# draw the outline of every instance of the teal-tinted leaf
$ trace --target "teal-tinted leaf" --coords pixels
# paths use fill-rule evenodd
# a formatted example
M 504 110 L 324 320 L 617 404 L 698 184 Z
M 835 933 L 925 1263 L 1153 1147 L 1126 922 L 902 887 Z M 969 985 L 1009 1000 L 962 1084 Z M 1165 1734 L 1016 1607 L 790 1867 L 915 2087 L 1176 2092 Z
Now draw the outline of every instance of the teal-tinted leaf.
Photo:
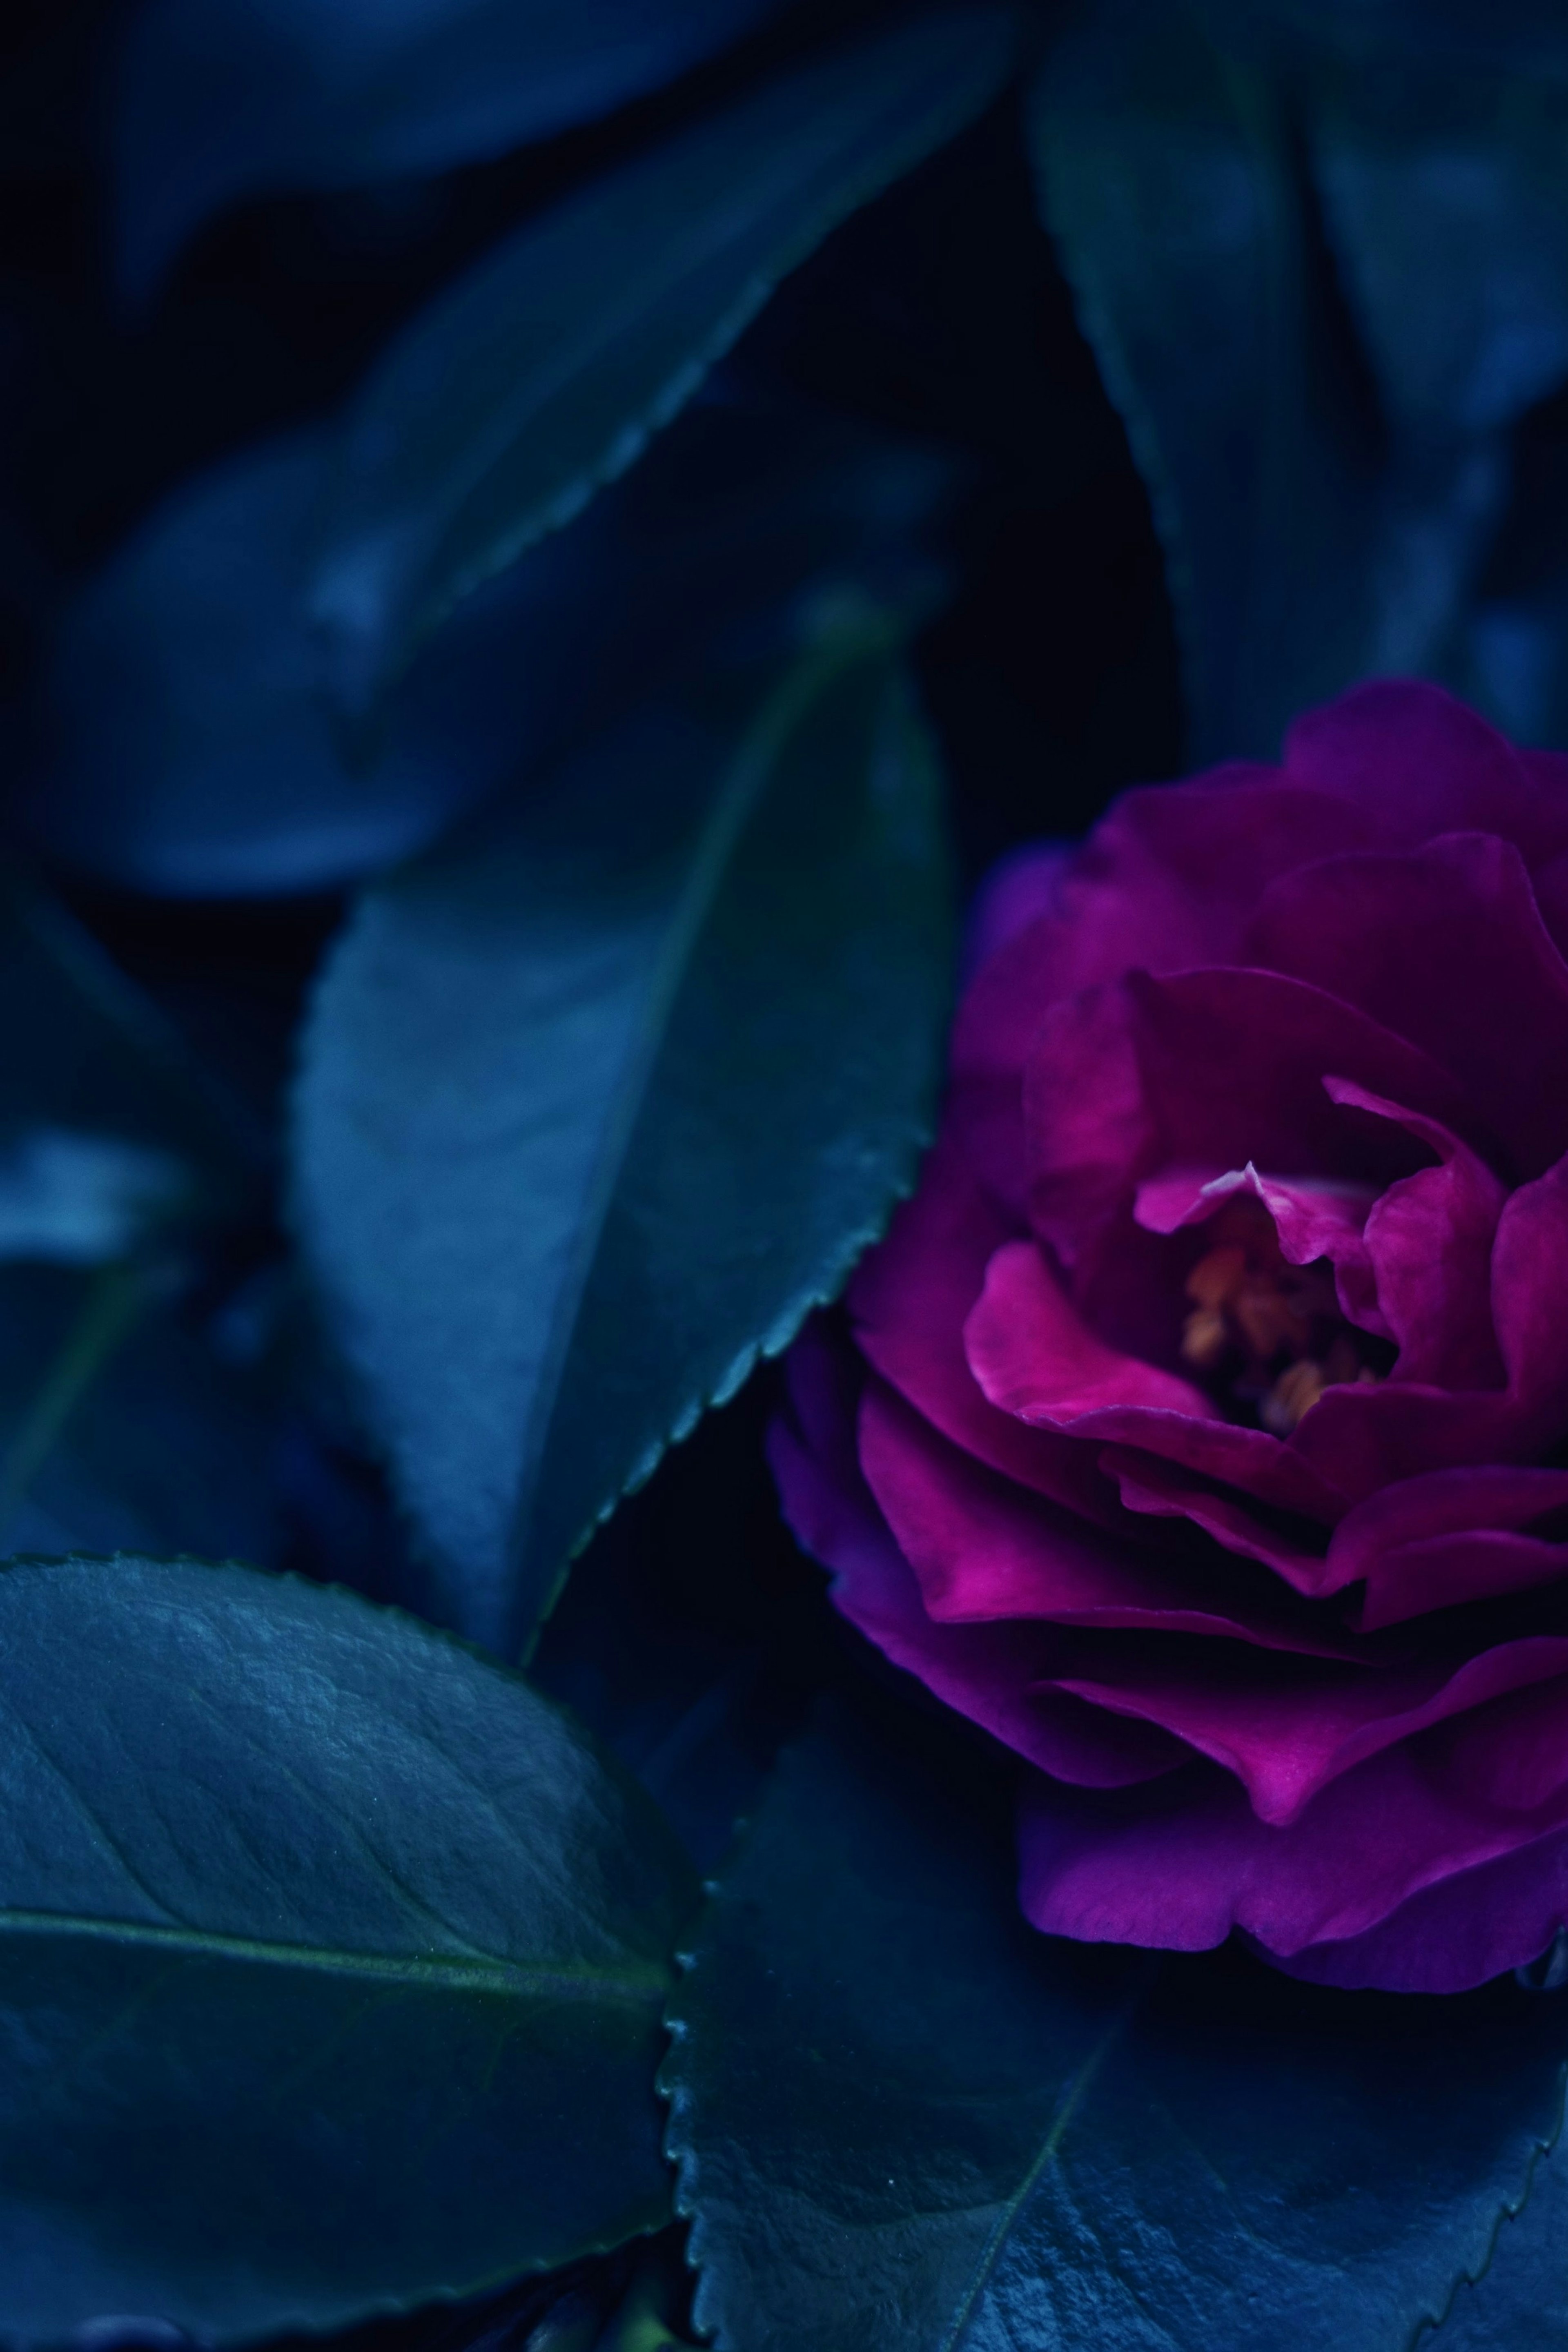
M 1485 71 L 1471 61 L 1402 57 L 1399 70 L 1370 85 L 1357 66 L 1316 54 L 1311 58 L 1309 137 L 1326 225 L 1387 421 L 1380 616 L 1367 667 L 1439 675 L 1525 740 L 1568 741 L 1568 634 L 1560 497 L 1549 514 L 1540 481 L 1516 469 L 1510 428 L 1568 377 L 1568 82 L 1521 71 Z
M 1500 2227 L 1490 2263 L 1478 2283 L 1459 2287 L 1448 2315 L 1433 2338 L 1424 2339 L 1420 2352 L 1563 2352 L 1568 2344 L 1568 2147 L 1561 2137 L 1551 2153 L 1539 2160 L 1523 2209 Z
M 604 738 L 489 828 L 367 893 L 327 971 L 306 1037 L 297 1109 L 296 1183 L 301 1229 L 329 1313 L 434 1570 L 431 1609 L 509 1654 L 528 1641 L 571 1549 L 709 1402 L 732 1394 L 758 1356 L 783 1348 L 812 1305 L 831 1295 L 913 1174 L 936 1073 L 947 988 L 947 904 L 936 772 L 886 625 L 843 622 L 766 692 L 753 686 L 726 717 L 710 692 L 649 710 Z
M 177 1032 L 55 900 L 37 886 L 0 870 L 0 994 L 26 1014 L 8 1021 L 0 1035 L 0 1256 L 60 1258 L 74 1254 L 64 1227 L 74 1223 L 78 1262 L 115 1256 L 108 1226 L 118 1223 L 124 1241 L 181 1212 L 210 1215 L 241 1204 L 254 1188 L 259 1144 L 241 1109 L 213 1085 Z M 62 1183 L 71 1190 L 68 1212 L 59 1192 Z M 54 1220 L 53 1241 L 46 1245 L 45 1224 Z
M 1186 10 L 1142 8 L 1136 0 L 1097 0 L 1051 50 L 1031 101 L 1031 139 L 1042 205 L 1111 395 L 1123 413 L 1165 546 L 1183 653 L 1195 757 L 1274 756 L 1286 720 L 1360 675 L 1375 635 L 1376 443 L 1345 373 L 1313 231 L 1312 197 L 1282 95 L 1265 61 L 1227 54 Z
M 652 2085 L 669 1948 L 690 1898 L 684 1864 L 653 1807 L 604 1766 L 564 1717 L 514 1676 L 415 1623 L 340 1591 L 231 1569 L 121 1559 L 9 1566 L 0 1576 L 0 1636 L 8 1671 L 0 1733 L 0 2326 L 10 2340 L 53 2341 L 96 2315 L 133 2313 L 172 2322 L 207 2341 L 339 2323 L 369 2310 L 480 2287 L 657 2226 L 669 2203 Z
M 1347 50 L 1343 18 L 1291 26 L 1291 8 L 1145 11 L 1124 0 L 1099 0 L 1052 51 L 1034 95 L 1031 132 L 1043 208 L 1155 504 L 1178 611 L 1196 757 L 1273 756 L 1291 716 L 1369 674 L 1423 674 L 1457 687 L 1526 737 L 1561 736 L 1568 717 L 1557 688 L 1568 646 L 1561 575 L 1540 589 L 1487 574 L 1510 490 L 1509 429 L 1568 373 L 1568 89 L 1512 58 L 1506 21 L 1490 19 L 1477 55 L 1415 37 L 1413 20 L 1394 10 L 1379 34 L 1365 13 Z
M 246 1381 L 214 1352 L 210 1335 L 183 1307 L 175 1266 L 155 1260 L 111 1262 L 89 1273 L 39 1263 L 0 1265 L 0 1553 L 137 1550 L 163 1555 L 196 1549 L 267 1567 L 278 1563 L 287 1537 L 276 1486 L 279 1437 L 273 1417 Z
M 777 0 L 151 0 L 133 18 L 120 67 L 113 126 L 121 275 L 131 292 L 145 292 L 201 220 L 236 197 L 276 190 L 358 186 L 407 174 L 435 173 L 492 155 L 608 111 L 737 37 L 769 14 Z
M 868 569 L 908 567 L 923 526 L 944 495 L 950 469 L 929 453 L 840 418 L 720 385 L 696 403 L 653 454 L 566 532 L 555 534 L 464 608 L 387 697 L 370 758 L 348 757 L 327 700 L 318 643 L 301 610 L 310 521 L 330 457 L 330 428 L 308 430 L 251 450 L 184 485 L 132 538 L 68 612 L 51 666 L 40 754 L 25 805 L 31 835 L 52 856 L 122 887 L 167 894 L 245 895 L 337 887 L 416 853 L 504 780 L 519 779 L 715 638 L 802 588 L 818 570 L 866 559 Z
M 454 604 L 577 510 L 666 424 L 787 274 L 846 215 L 956 131 L 998 88 L 1011 54 L 1010 16 L 980 7 L 901 27 L 779 79 L 606 178 L 516 234 L 413 323 L 373 372 L 350 419 L 324 521 L 311 608 L 329 637 L 335 686 L 350 708 L 369 701 Z
M 700 2276 L 695 2316 L 722 2352 L 1408 2352 L 1423 2318 L 1440 2316 L 1458 2279 L 1483 2267 L 1501 2214 L 1523 2195 L 1538 2147 L 1558 2129 L 1568 2017 L 1510 1983 L 1457 2001 L 1335 1994 L 1298 1985 L 1234 1954 L 1165 1958 L 1070 1946 L 1034 1935 L 1017 1912 L 1008 1785 L 988 1781 L 965 1745 L 847 1727 L 815 1735 L 783 1763 L 705 1918 L 672 2010 L 670 2142 Z

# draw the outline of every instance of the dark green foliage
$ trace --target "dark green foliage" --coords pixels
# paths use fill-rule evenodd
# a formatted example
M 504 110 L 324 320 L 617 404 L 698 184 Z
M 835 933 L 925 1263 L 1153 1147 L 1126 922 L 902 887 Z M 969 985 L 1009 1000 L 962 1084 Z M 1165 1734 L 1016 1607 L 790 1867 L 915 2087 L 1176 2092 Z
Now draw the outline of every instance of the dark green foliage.
M 1151 491 L 1182 630 L 1195 760 L 1273 755 L 1291 716 L 1368 675 L 1422 674 L 1451 683 L 1526 738 L 1555 740 L 1568 595 L 1528 496 L 1511 518 L 1509 434 L 1568 372 L 1568 89 L 1496 42 L 1474 56 L 1409 35 L 1381 73 L 1369 74 L 1364 49 L 1320 41 L 1291 10 L 1154 8 L 1104 0 L 1072 21 L 1037 80 L 1030 121 L 1043 210 Z
M 933 759 L 886 624 L 850 618 L 759 688 L 670 704 L 614 732 L 476 838 L 368 893 L 326 976 L 308 1036 L 297 1112 L 299 1217 L 320 1286 L 434 1569 L 436 1612 L 507 1654 L 528 1644 L 568 1557 L 624 1491 L 834 1291 L 912 1175 L 926 1128 L 946 993 L 946 889 Z
M 920 22 L 786 76 L 523 228 L 420 317 L 373 371 L 352 409 L 325 503 L 310 609 L 331 640 L 337 690 L 350 707 L 362 706 L 394 677 L 413 646 L 464 596 L 580 510 L 682 406 L 778 285 L 845 216 L 959 130 L 998 90 L 1011 58 L 1010 18 L 1005 10 L 979 7 Z
M 1031 1933 L 1017 1914 L 1007 1784 L 949 1734 L 873 1731 L 838 1717 L 786 1758 L 705 1915 L 670 2014 L 676 2040 L 663 2079 L 673 2104 L 670 2140 L 701 2274 L 695 2315 L 721 2352 L 1403 2352 L 1466 2273 L 1481 2270 L 1501 2215 L 1523 2194 L 1537 2148 L 1558 2129 L 1568 2012 L 1511 1987 L 1448 2002 L 1323 1994 L 1230 1956 L 1166 1957 L 1063 1945 Z
M 680 1853 L 644 1798 L 610 1771 L 561 1715 L 516 1678 L 425 1629 L 346 1594 L 231 1569 L 121 1559 L 15 1564 L 0 1577 L 7 1696 L 0 1728 L 0 2305 L 9 2336 L 50 2340 L 101 2312 L 152 2313 L 203 2335 L 241 2336 L 481 2286 L 657 2226 L 668 2204 L 652 2087 L 670 1948 L 693 1896 Z
M 291 187 L 343 186 L 449 169 L 609 110 L 747 31 L 769 13 L 775 0 L 685 0 L 674 10 L 638 0 L 423 0 L 388 7 L 362 0 L 292 0 L 266 11 L 203 0 L 155 0 L 141 11 L 119 66 L 114 137 L 121 269 L 129 288 L 143 294 L 208 211 L 251 194 Z
M 1503 1982 L 1454 2000 L 1327 1993 L 1225 1951 L 1153 1956 L 1047 1943 L 1017 1913 L 1009 1769 L 856 1645 L 782 1526 L 762 1453 L 783 1350 L 915 1181 L 937 1088 L 953 962 L 947 830 L 969 879 L 1010 845 L 1080 834 L 1114 791 L 1179 767 L 1179 637 L 1192 761 L 1273 755 L 1292 715 L 1379 670 L 1439 677 L 1525 740 L 1568 749 L 1568 35 L 1560 0 L 26 0 L 0 27 L 0 819 L 47 869 L 0 889 L 0 2344 L 107 2352 L 128 2337 L 362 2351 L 864 2352 L 1566 2352 L 1568 2172 L 1558 2132 L 1568 1997 Z M 372 1601 L 392 1597 L 533 1675 Z

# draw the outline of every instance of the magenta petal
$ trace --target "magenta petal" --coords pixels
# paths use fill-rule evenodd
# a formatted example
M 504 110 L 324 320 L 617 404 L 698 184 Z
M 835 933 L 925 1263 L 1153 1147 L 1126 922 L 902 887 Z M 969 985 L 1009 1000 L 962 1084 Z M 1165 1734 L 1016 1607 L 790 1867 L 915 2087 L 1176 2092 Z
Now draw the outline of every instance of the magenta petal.
M 936 1696 L 1046 1771 L 1089 1787 L 1115 1787 L 1168 1769 L 1186 1752 L 1155 1727 L 1118 1722 L 1067 1696 L 1039 1692 L 1060 1637 L 1039 1623 L 938 1626 L 926 1616 L 913 1573 L 883 1521 L 855 1465 L 852 1439 L 852 1369 L 821 1331 L 809 1327 L 789 1359 L 790 1412 L 775 1419 L 768 1449 L 789 1522 L 803 1548 L 833 1571 L 832 1597 L 838 1608 L 896 1664 L 917 1676 Z
M 1239 1785 L 1216 1767 L 1196 1769 L 1133 1796 L 1089 1797 L 1030 1778 L 1021 1822 L 1021 1896 L 1027 1916 L 1047 1932 L 1185 1950 L 1211 1947 L 1238 1926 L 1302 1974 L 1313 1972 L 1310 1949 L 1366 1936 L 1429 1888 L 1434 1926 L 1457 1919 L 1437 1897 L 1441 1885 L 1506 1856 L 1521 1855 L 1521 1870 L 1493 1939 L 1479 1920 L 1446 1948 L 1441 1939 L 1423 1948 L 1392 1934 L 1377 1955 L 1377 1973 L 1343 1979 L 1399 1990 L 1459 1990 L 1537 1954 L 1552 1933 L 1527 1895 L 1530 1869 L 1521 1858 L 1568 1826 L 1568 1769 L 1528 1812 L 1500 1805 L 1471 1758 L 1496 1724 L 1505 1727 L 1521 1701 L 1514 1696 L 1379 1752 L 1329 1783 L 1287 1827 L 1259 1821 Z M 1523 1696 L 1555 1729 L 1560 1758 L 1568 1730 L 1565 1685 L 1549 1681 Z
M 964 953 L 966 973 L 972 976 L 995 954 L 1042 919 L 1058 911 L 1062 877 L 1076 855 L 1071 845 L 1057 843 L 1032 843 L 1014 850 L 991 868 L 981 886 L 969 914 Z
M 1259 1200 L 1272 1218 L 1283 1258 L 1299 1266 L 1325 1257 L 1333 1265 L 1342 1308 L 1360 1327 L 1380 1337 L 1392 1336 L 1380 1305 L 1373 1265 L 1364 1236 L 1368 1216 L 1381 1198 L 1372 1187 L 1363 1184 L 1263 1175 L 1250 1163 L 1244 1169 L 1216 1173 L 1186 1169 L 1167 1169 L 1140 1183 L 1134 1201 L 1134 1221 L 1146 1230 L 1166 1234 L 1206 1221 L 1236 1194 L 1244 1192 Z
M 1525 865 L 1515 846 L 1489 834 L 1450 835 L 1407 854 L 1340 856 L 1281 878 L 1267 891 L 1249 932 L 1247 961 L 1301 978 L 1355 1005 L 1434 1057 L 1458 1078 L 1486 1127 L 1503 1139 L 1525 1175 L 1537 1174 L 1568 1150 L 1568 971 L 1541 918 Z
M 1417 846 L 1440 833 L 1483 828 L 1517 843 L 1531 866 L 1568 845 L 1568 801 L 1559 774 L 1536 754 L 1520 752 L 1471 710 L 1438 688 L 1414 681 L 1379 681 L 1363 687 L 1296 719 L 1286 737 L 1285 774 L 1298 783 L 1340 797 L 1353 811 L 1371 814 L 1382 844 L 1395 848 Z
M 1030 1428 L 987 1400 L 970 1370 L 963 1347 L 963 1323 L 983 1287 L 988 1259 L 1015 1232 L 945 1137 L 928 1157 L 918 1191 L 895 1214 L 889 1234 L 862 1263 L 849 1289 L 848 1304 L 859 1348 L 876 1370 L 940 1433 L 991 1467 L 1097 1521 L 1117 1517 L 1114 1492 L 1099 1472 L 1092 1451 L 1058 1433 Z
M 1136 1007 L 1136 1039 L 1147 1104 L 1161 1140 L 1160 1162 L 1239 1169 L 1249 1163 L 1290 1174 L 1382 1186 L 1424 1163 L 1424 1154 L 1385 1120 L 1367 1118 L 1331 1099 L 1322 1083 L 1331 1073 L 1468 1135 L 1471 1119 L 1458 1085 L 1435 1060 L 1364 1013 L 1309 983 L 1269 971 L 1233 968 L 1182 973 L 1161 980 L 1135 974 L 1125 985 Z M 1039 1133 L 1052 1116 L 1052 1074 L 1045 1061 L 1043 1030 L 1025 1085 L 1025 1117 L 1033 1155 L 1043 1148 Z
M 1210 1563 L 1160 1554 L 1104 1535 L 988 1471 L 939 1438 L 897 1396 L 873 1383 L 862 1400 L 859 1428 L 861 1463 L 870 1491 L 893 1537 L 915 1572 L 927 1614 L 940 1624 L 1041 1618 L 1061 1625 L 1180 1632 L 1239 1641 L 1274 1650 L 1339 1660 L 1356 1654 L 1356 1643 L 1301 1610 L 1218 1552 Z
M 1506 1196 L 1503 1186 L 1485 1164 L 1443 1126 L 1332 1076 L 1324 1084 L 1333 1099 L 1394 1120 L 1436 1153 L 1439 1164 L 1397 1181 L 1382 1195 L 1365 1223 L 1366 1254 L 1384 1330 L 1400 1348 L 1396 1374 L 1403 1380 L 1459 1389 L 1501 1388 L 1505 1380 L 1491 1315 L 1490 1262 L 1497 1227 Z
M 1067 1428 L 1082 1415 L 1113 1405 L 1132 1405 L 1204 1417 L 1213 1414 L 1212 1402 L 1191 1383 L 1107 1346 L 1084 1323 L 1032 1242 L 1007 1243 L 993 1255 L 987 1270 L 984 1289 L 963 1327 L 966 1355 L 980 1388 L 993 1404 L 1035 1425 Z
M 1520 1687 L 1568 1673 L 1568 1637 L 1536 1636 L 1500 1644 L 1462 1663 L 1429 1659 L 1388 1669 L 1349 1668 L 1185 1644 L 1122 1643 L 1104 1679 L 1075 1671 L 1051 1677 L 1054 1684 L 1100 1706 L 1154 1722 L 1237 1776 L 1260 1819 L 1278 1826 L 1291 1822 L 1325 1785 L 1371 1756 L 1434 1725 Z
M 1352 1990 L 1379 1988 L 1404 1992 L 1447 1994 L 1469 1990 L 1540 1957 L 1568 1921 L 1568 1830 L 1559 1828 L 1493 1860 L 1452 1874 L 1416 1893 L 1375 1927 L 1355 1937 L 1310 1944 L 1288 1956 L 1266 1954 L 1287 1973 L 1309 1981 Z
M 1540 1519 L 1568 1510 L 1568 1472 L 1526 1466 L 1481 1465 L 1437 1470 L 1386 1486 L 1349 1512 L 1330 1538 L 1325 1591 L 1364 1579 L 1367 1586 L 1362 1622 L 1368 1627 L 1385 1625 L 1430 1609 L 1491 1596 L 1540 1581 L 1541 1555 L 1555 1549 L 1529 1537 L 1526 1553 L 1504 1552 L 1497 1547 Z M 1463 1549 L 1471 1538 L 1481 1539 L 1474 1552 Z
M 1108 1444 L 1101 1450 L 1101 1468 L 1116 1482 L 1124 1507 L 1137 1514 L 1188 1519 L 1228 1550 L 1268 1565 L 1301 1594 L 1314 1598 L 1337 1590 L 1352 1578 L 1334 1570 L 1326 1552 L 1322 1529 L 1298 1521 L 1295 1538 L 1279 1521 L 1260 1514 L 1247 1496 L 1216 1488 L 1173 1462 L 1124 1445 Z
M 1358 1620 L 1364 1630 L 1376 1630 L 1437 1610 L 1521 1591 L 1556 1580 L 1568 1571 L 1568 1546 L 1504 1530 L 1480 1530 L 1440 1536 L 1396 1549 L 1381 1557 Z
M 1511 1194 L 1500 1215 L 1492 1256 L 1493 1320 L 1512 1399 L 1516 1400 L 1523 1423 L 1520 1443 L 1531 1451 L 1561 1436 L 1568 1422 L 1568 1160 Z

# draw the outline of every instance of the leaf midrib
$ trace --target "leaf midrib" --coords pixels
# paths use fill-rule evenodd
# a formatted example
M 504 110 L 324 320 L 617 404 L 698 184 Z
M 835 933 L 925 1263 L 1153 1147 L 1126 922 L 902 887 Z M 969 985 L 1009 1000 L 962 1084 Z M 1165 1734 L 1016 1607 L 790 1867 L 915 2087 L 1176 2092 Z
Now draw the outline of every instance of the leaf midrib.
M 729 764 L 695 839 L 687 876 L 671 908 L 665 932 L 612 1106 L 603 1120 L 573 1262 L 557 1294 L 550 1334 L 528 1416 L 508 1540 L 508 1605 L 514 1641 L 519 1630 L 516 1622 L 517 1574 L 530 1554 L 547 1441 L 560 1394 L 580 1307 L 685 982 L 736 852 L 774 780 L 782 752 L 818 701 L 855 665 L 889 655 L 898 639 L 895 628 L 881 618 L 869 621 L 803 660 L 768 698 Z
M 978 2258 L 950 2325 L 941 2339 L 938 2352 L 956 2352 L 1020 2214 L 1044 2175 L 1057 2161 L 1066 2136 L 1106 2061 L 1126 2032 L 1157 1973 L 1158 1964 L 1141 1972 L 1140 1979 L 1112 2017 L 1102 2035 L 1065 2085 L 1039 2150 L 1004 2205 Z
M 277 1941 L 189 1927 L 17 1909 L 0 1909 L 0 1946 L 7 1937 L 49 1937 L 145 1948 L 193 1958 L 213 1958 L 363 1979 L 416 1989 L 492 1993 L 522 1999 L 618 2002 L 635 2007 L 661 2001 L 668 1988 L 665 1971 L 655 1964 L 603 1969 L 564 1964 L 536 1967 L 497 1960 L 467 1960 L 449 1956 L 374 1953 Z

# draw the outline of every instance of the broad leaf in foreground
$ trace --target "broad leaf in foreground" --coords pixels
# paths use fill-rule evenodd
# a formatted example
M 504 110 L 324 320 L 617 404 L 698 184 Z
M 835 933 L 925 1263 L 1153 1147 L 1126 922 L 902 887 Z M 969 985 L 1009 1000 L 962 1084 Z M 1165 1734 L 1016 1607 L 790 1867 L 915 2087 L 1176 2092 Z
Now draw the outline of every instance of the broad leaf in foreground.
M 1491 2261 L 1478 2283 L 1460 2286 L 1448 2316 L 1434 2338 L 1423 2340 L 1419 2352 L 1561 2352 L 1568 2343 L 1568 2146 L 1561 2137 L 1550 2154 L 1539 2160 L 1523 2209 L 1500 2229 Z
M 1066 1945 L 1031 1932 L 1017 1911 L 1007 1783 L 948 1732 L 840 1725 L 813 1735 L 781 1765 L 737 1861 L 710 1903 L 672 2010 L 671 2140 L 700 2277 L 695 2317 L 727 2352 L 1407 2352 L 1423 2319 L 1440 2317 L 1461 2278 L 1483 2267 L 1503 2214 L 1522 2199 L 1541 2147 L 1558 2128 L 1568 2014 L 1511 1983 L 1456 2000 L 1336 1994 L 1296 1984 L 1234 1954 L 1161 1957 Z
M 927 1129 L 948 990 L 948 901 L 936 761 L 887 624 L 846 619 L 762 688 L 695 690 L 613 730 L 481 833 L 367 892 L 326 972 L 304 1042 L 294 1141 L 298 1217 L 319 1286 L 432 1567 L 431 1610 L 508 1655 L 527 1645 L 572 1550 L 678 1438 L 834 1293 L 912 1177 Z
M 112 126 L 121 276 L 129 292 L 146 293 L 186 237 L 214 209 L 239 197 L 285 189 L 362 186 L 414 173 L 442 173 L 604 113 L 744 34 L 768 14 L 776 0 L 150 0 L 132 18 L 119 63 Z
M 96 2315 L 132 2313 L 168 2321 L 207 2341 L 337 2325 L 363 2313 L 499 2283 L 659 2225 L 669 2202 L 652 2086 L 670 1948 L 691 1898 L 685 1867 L 654 1809 L 520 1679 L 415 1623 L 344 1592 L 231 1568 L 120 1559 L 9 1564 L 0 1574 L 0 1641 L 7 1664 L 0 1745 L 0 2327 L 10 2340 L 57 2339 Z
M 580 509 L 602 483 L 626 470 L 654 431 L 668 423 L 787 274 L 843 218 L 960 130 L 998 89 L 1012 53 L 1009 13 L 980 7 L 902 26 L 783 78 L 635 161 L 517 232 L 413 322 L 375 369 L 351 413 L 326 504 L 310 605 L 329 640 L 335 687 L 351 709 L 370 702 L 455 603 Z

